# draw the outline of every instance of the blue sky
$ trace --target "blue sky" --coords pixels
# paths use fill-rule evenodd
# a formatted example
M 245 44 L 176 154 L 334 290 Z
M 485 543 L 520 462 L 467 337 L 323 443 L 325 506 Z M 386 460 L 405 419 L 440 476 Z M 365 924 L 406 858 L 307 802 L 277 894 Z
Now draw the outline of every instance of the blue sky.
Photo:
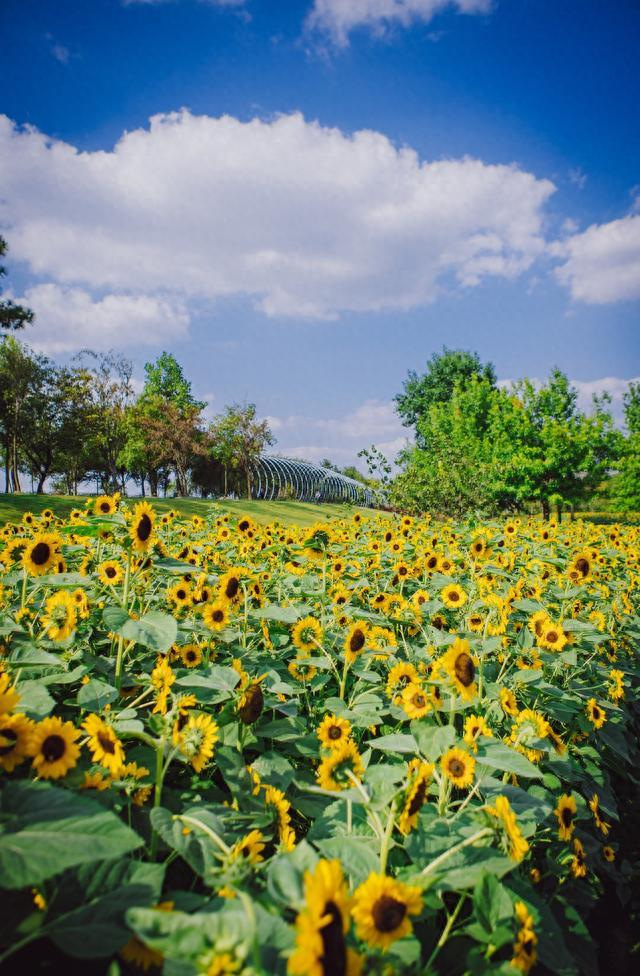
M 264 0 L 91 0 L 4 0 L 0 10 L 4 82 L 0 104 L 0 228 L 11 246 L 10 283 L 14 296 L 29 300 L 38 317 L 25 339 L 60 360 L 85 346 L 120 349 L 134 360 L 138 377 L 144 363 L 165 348 L 175 353 L 213 414 L 232 400 L 252 399 L 272 421 L 280 452 L 349 463 L 359 448 L 375 441 L 392 455 L 404 438 L 391 404 L 409 369 L 419 369 L 443 345 L 476 349 L 504 378 L 541 377 L 557 364 L 577 383 L 584 404 L 593 390 L 610 388 L 618 406 L 625 381 L 640 376 L 640 130 L 638 126 L 640 9 L 632 0 L 604 4 L 598 0 Z

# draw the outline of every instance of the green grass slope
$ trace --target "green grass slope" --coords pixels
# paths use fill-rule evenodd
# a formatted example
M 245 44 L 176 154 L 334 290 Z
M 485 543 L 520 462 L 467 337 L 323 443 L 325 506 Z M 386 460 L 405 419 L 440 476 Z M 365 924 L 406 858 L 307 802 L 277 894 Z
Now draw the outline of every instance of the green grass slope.
M 218 507 L 237 516 L 248 515 L 256 521 L 263 523 L 278 521 L 284 524 L 310 525 L 317 521 L 351 516 L 356 509 L 352 506 L 335 504 L 319 504 L 291 501 L 228 500 L 216 502 L 210 500 L 173 498 L 169 499 L 147 499 L 158 512 L 174 509 L 188 516 L 196 515 L 207 516 L 213 508 Z M 39 514 L 48 507 L 58 516 L 65 518 L 74 507 L 83 508 L 87 496 L 71 496 L 19 494 L 15 495 L 0 495 L 0 524 L 20 521 L 25 512 Z M 127 499 L 131 504 L 140 499 Z M 371 510 L 357 509 L 370 514 Z

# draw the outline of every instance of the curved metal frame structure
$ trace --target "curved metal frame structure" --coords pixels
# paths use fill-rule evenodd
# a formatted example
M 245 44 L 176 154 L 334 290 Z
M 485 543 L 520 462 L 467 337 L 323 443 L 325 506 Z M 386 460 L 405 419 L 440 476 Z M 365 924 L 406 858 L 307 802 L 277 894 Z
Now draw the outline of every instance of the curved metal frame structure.
M 353 479 L 325 467 L 303 460 L 272 455 L 263 455 L 254 464 L 253 497 L 276 501 L 284 490 L 288 496 L 300 501 L 336 502 L 349 501 L 369 507 L 374 507 L 383 500 L 380 493 Z

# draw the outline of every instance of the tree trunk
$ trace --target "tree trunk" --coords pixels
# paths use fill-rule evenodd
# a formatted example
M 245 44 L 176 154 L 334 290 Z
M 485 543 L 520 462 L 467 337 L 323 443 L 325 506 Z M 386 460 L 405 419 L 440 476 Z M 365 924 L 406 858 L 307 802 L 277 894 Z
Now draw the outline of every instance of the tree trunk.
M 148 475 L 149 484 L 150 488 L 150 493 L 152 497 L 158 497 L 158 479 L 157 472 L 151 470 Z
M 226 497 L 228 494 L 228 472 L 227 467 L 228 466 L 224 465 L 224 496 Z
M 249 467 L 247 465 L 246 472 L 247 495 L 247 499 L 251 500 L 251 476 Z
M 545 521 L 548 521 L 550 516 L 550 507 L 548 499 L 544 498 L 541 500 L 542 510 L 542 516 Z
M 44 486 L 47 476 L 47 472 L 39 474 L 39 477 L 36 492 L 38 494 L 42 494 L 44 491 Z
M 141 478 L 141 495 L 144 499 L 145 497 L 145 479 L 143 475 Z

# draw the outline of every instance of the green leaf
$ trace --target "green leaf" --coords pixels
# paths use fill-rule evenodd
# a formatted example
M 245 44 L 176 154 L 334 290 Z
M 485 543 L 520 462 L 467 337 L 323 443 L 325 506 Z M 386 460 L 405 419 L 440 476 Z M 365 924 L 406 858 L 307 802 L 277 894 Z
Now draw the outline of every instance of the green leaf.
M 385 735 L 378 738 L 369 740 L 367 744 L 371 749 L 375 748 L 385 752 L 416 754 L 418 747 L 416 740 L 413 735 L 401 733 L 392 733 L 394 734 Z
M 28 717 L 39 720 L 49 715 L 55 706 L 55 701 L 41 682 L 36 680 L 28 680 L 22 682 L 19 686 L 20 701 L 19 704 L 19 710 L 25 713 Z
M 79 689 L 77 697 L 77 702 L 80 707 L 92 712 L 98 712 L 117 698 L 118 693 L 116 688 L 98 679 L 90 679 L 88 683 L 84 685 Z
M 376 872 L 379 867 L 379 858 L 374 846 L 374 839 L 367 837 L 348 837 L 344 836 L 315 841 L 316 845 L 326 858 L 335 858 L 340 860 L 346 874 L 350 876 L 352 883 L 356 886 L 365 881 L 371 872 Z
M 169 614 L 159 611 L 151 611 L 137 620 L 130 619 L 121 627 L 121 634 L 125 639 L 133 641 L 158 653 L 166 653 L 176 640 L 178 629 L 177 620 Z
M 88 862 L 119 857 L 141 846 L 143 842 L 138 835 L 96 801 L 46 783 L 25 781 L 5 783 L 0 799 L 2 804 L 3 832 L 0 836 L 0 888 L 15 889 L 36 885 L 71 867 Z
M 483 873 L 475 886 L 473 897 L 473 904 L 476 918 L 489 933 L 503 921 L 512 917 L 513 909 L 511 899 L 505 888 L 495 876 L 487 873 Z
M 541 779 L 542 775 L 539 769 L 523 755 L 503 743 L 495 742 L 488 742 L 479 747 L 477 758 L 478 763 L 494 769 L 515 774 L 520 777 L 535 779 Z
M 287 624 L 292 624 L 309 612 L 309 608 L 303 605 L 281 607 L 276 604 L 269 604 L 261 608 L 251 611 L 250 616 L 254 618 L 261 619 L 271 620 Z
M 414 720 L 411 724 L 411 729 L 417 741 L 419 750 L 431 763 L 437 761 L 443 753 L 453 746 L 457 739 L 455 728 L 449 725 L 440 727 Z

